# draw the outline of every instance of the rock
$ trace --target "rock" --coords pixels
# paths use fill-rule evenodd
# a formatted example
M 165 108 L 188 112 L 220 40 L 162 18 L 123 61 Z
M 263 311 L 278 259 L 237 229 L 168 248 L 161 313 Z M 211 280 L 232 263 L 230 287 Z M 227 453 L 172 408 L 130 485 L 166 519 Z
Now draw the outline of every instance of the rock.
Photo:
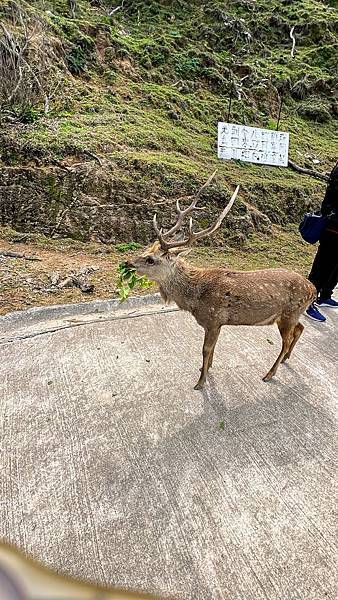
M 246 202 L 245 201 L 245 205 L 247 210 L 247 215 L 249 218 L 252 225 L 255 230 L 260 231 L 267 233 L 271 233 L 272 229 L 272 223 L 269 217 L 256 207 Z
M 168 117 L 172 119 L 173 120 L 178 120 L 180 119 L 180 115 L 175 111 L 174 110 L 170 110 L 168 113 Z

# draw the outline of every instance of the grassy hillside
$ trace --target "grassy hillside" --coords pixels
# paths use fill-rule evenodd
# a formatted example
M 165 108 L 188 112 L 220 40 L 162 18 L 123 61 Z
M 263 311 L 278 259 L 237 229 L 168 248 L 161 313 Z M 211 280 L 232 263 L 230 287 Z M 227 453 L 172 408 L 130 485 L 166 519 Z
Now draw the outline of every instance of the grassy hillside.
M 204 176 L 217 162 L 215 150 L 216 123 L 227 116 L 230 90 L 233 89 L 231 120 L 246 124 L 275 128 L 281 94 L 284 99 L 281 127 L 291 132 L 291 156 L 301 164 L 311 161 L 307 155 L 318 158 L 327 169 L 336 155 L 338 41 L 338 13 L 334 3 L 315 0 L 231 0 L 227 2 L 174 1 L 146 2 L 135 0 L 116 3 L 94 0 L 23 1 L 17 4 L 11 0 L 1 0 L 1 20 L 13 36 L 23 44 L 23 20 L 28 38 L 25 58 L 37 76 L 36 81 L 25 67 L 21 83 L 11 98 L 2 90 L 2 124 L 6 131 L 2 160 L 11 164 L 36 158 L 41 163 L 89 150 L 116 162 L 127 174 L 137 161 L 149 166 L 150 174 L 163 169 L 181 176 Z M 223 164 L 220 168 L 227 178 L 237 180 L 243 168 L 249 180 L 285 180 L 293 177 L 283 170 Z M 295 25 L 296 51 L 292 59 L 290 31 Z M 22 91 L 29 83 L 31 90 L 30 98 Z M 42 110 L 48 96 L 48 114 Z
M 136 241 L 146 244 L 153 237 L 151 223 L 154 210 L 161 210 L 165 224 L 172 217 L 173 198 L 194 192 L 210 173 L 217 167 L 217 180 L 204 195 L 205 213 L 199 213 L 199 225 L 204 225 L 224 203 L 235 184 L 241 183 L 240 197 L 220 233 L 211 243 L 221 246 L 212 259 L 215 263 L 246 267 L 269 266 L 269 248 L 274 248 L 273 264 L 285 264 L 306 273 L 314 251 L 298 240 L 295 224 L 305 209 L 319 205 L 326 183 L 288 169 L 217 160 L 217 122 L 228 118 L 229 99 L 232 95 L 230 121 L 275 129 L 282 98 L 281 129 L 290 131 L 290 157 L 300 165 L 328 173 L 337 155 L 338 71 L 338 13 L 336 1 L 305 0 L 178 1 L 104 0 L 0 0 L 0 224 L 23 233 L 7 235 L 8 228 L 0 231 L 2 247 L 27 241 L 26 234 L 42 235 L 44 249 L 51 237 L 115 244 Z M 15 290 L 12 307 L 18 308 L 14 296 L 26 288 L 28 306 L 42 300 L 29 298 L 36 280 L 11 259 L 5 259 L 9 278 L 2 282 L 3 291 Z M 56 249 L 50 241 L 49 270 L 61 267 L 60 252 L 68 256 L 68 241 Z M 290 31 L 293 26 L 296 43 L 293 58 Z M 113 285 L 97 289 L 100 294 L 112 293 Z M 203 262 L 204 250 L 194 256 Z M 81 246 L 81 265 L 86 246 Z M 88 245 L 88 261 L 93 252 Z M 114 264 L 122 254 L 116 252 Z
M 146 2 L 138 0 L 112 3 L 104 0 L 53 1 L 43 0 L 16 3 L 11 0 L 1 0 L 2 21 L 18 40 L 22 40 L 24 18 L 29 38 L 25 57 L 40 78 L 40 87 L 28 72 L 11 99 L 2 92 L 2 124 L 6 131 L 2 160 L 11 164 L 34 158 L 41 163 L 89 150 L 116 162 L 128 173 L 128 167 L 134 168 L 135 160 L 148 165 L 151 173 L 159 169 L 201 178 L 217 164 L 215 145 L 217 121 L 227 117 L 230 90 L 233 89 L 231 119 L 240 123 L 275 128 L 281 95 L 284 99 L 281 127 L 291 132 L 291 155 L 299 164 L 312 161 L 307 155 L 319 159 L 324 169 L 329 168 L 336 155 L 338 37 L 338 12 L 334 3 L 315 0 L 230 0 L 226 2 L 174 1 Z M 247 180 L 292 180 L 292 175 L 284 170 L 223 163 L 220 168 L 227 178 L 237 180 L 244 167 Z M 22 89 L 28 80 L 31 84 L 31 97 L 22 101 Z M 296 50 L 292 59 L 290 31 L 295 26 Z M 45 96 L 48 96 L 49 113 L 43 111 Z
M 329 170 L 336 155 L 337 124 L 338 12 L 333 2 L 305 0 L 255 0 L 201 3 L 197 1 L 155 2 L 128 1 L 112 6 L 111 2 L 90 0 L 25 1 L 1 0 L 1 20 L 12 39 L 23 49 L 22 76 L 19 81 L 18 68 L 2 72 L 4 82 L 11 77 L 9 84 L 1 88 L 2 160 L 4 165 L 53 165 L 56 161 L 65 160 L 65 165 L 89 159 L 93 153 L 113 164 L 122 187 L 148 195 L 154 191 L 170 196 L 191 189 L 217 166 L 220 172 L 219 182 L 241 183 L 247 191 L 247 199 L 262 208 L 275 220 L 280 220 L 275 195 L 281 195 L 281 204 L 290 204 L 295 195 L 316 198 L 321 195 L 323 186 L 288 170 L 230 162 L 219 162 L 216 156 L 216 121 L 228 118 L 229 95 L 233 96 L 230 119 L 240 123 L 275 128 L 280 102 L 283 95 L 281 127 L 291 132 L 290 156 L 299 164 L 310 166 L 317 160 L 320 170 Z M 295 26 L 295 56 L 291 57 L 290 29 Z M 290 219 L 298 218 L 298 212 L 284 206 L 281 211 Z M 2 31 L 2 55 L 7 59 L 8 40 Z

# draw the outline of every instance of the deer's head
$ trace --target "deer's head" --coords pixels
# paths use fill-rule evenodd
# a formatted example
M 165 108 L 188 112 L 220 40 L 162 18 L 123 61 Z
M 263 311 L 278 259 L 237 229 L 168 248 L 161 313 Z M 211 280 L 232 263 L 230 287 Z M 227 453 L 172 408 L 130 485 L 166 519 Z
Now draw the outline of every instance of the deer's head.
M 175 234 L 181 229 L 185 218 L 196 210 L 203 210 L 203 208 L 196 206 L 199 198 L 203 190 L 210 184 L 216 173 L 215 171 L 197 193 L 188 208 L 181 210 L 179 198 L 176 203 L 178 218 L 174 226 L 165 232 L 158 227 L 156 214 L 154 215 L 153 224 L 157 237 L 157 241 L 140 255 L 132 260 L 129 265 L 134 268 L 142 275 L 146 275 L 151 279 L 160 283 L 166 280 L 175 268 L 179 259 L 190 251 L 197 241 L 210 235 L 219 228 L 223 220 L 230 210 L 235 200 L 239 190 L 239 185 L 236 189 L 227 205 L 214 223 L 208 227 L 198 232 L 194 232 L 192 219 L 190 216 L 188 238 L 178 239 Z
M 150 279 L 159 283 L 166 281 L 175 268 L 179 258 L 187 254 L 192 249 L 176 248 L 165 249 L 161 247 L 160 241 L 155 241 L 153 245 L 146 249 L 143 253 L 127 263 L 130 267 L 135 268 L 140 275 L 145 275 Z

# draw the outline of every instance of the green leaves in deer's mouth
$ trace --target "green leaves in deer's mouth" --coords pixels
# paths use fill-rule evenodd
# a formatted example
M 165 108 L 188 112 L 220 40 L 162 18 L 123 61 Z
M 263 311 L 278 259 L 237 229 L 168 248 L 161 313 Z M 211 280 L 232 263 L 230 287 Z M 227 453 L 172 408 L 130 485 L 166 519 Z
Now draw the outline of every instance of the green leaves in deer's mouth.
M 129 295 L 131 290 L 137 285 L 144 289 L 145 289 L 151 286 L 153 282 L 152 282 L 145 276 L 138 276 L 135 269 L 130 267 L 124 262 L 119 264 L 117 269 L 118 275 L 117 289 L 119 294 L 120 302 L 122 302 L 127 299 Z

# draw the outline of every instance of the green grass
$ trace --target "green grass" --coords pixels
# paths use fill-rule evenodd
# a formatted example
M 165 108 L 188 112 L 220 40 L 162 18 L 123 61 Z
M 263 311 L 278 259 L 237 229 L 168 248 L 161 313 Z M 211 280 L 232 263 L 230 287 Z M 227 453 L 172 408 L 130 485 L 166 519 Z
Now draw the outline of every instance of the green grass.
M 334 4 L 311 0 L 283 3 L 278 0 L 258 0 L 251 2 L 236 0 L 207 2 L 180 0 L 162 2 L 135 0 L 127 3 L 110 18 L 107 14 L 110 2 L 92 3 L 87 0 L 79 0 L 75 19 L 71 18 L 66 0 L 51 2 L 32 0 L 24 6 L 46 24 L 46 36 L 63 54 L 59 67 L 62 83 L 50 101 L 50 114 L 43 116 L 42 101 L 32 108 L 30 121 L 16 126 L 4 126 L 0 135 L 3 147 L 2 160 L 8 164 L 19 166 L 34 162 L 48 169 L 52 161 L 77 156 L 87 149 L 111 163 L 116 179 L 143 198 L 150 194 L 171 197 L 191 192 L 217 167 L 218 185 L 228 193 L 238 182 L 241 186 L 241 199 L 255 205 L 277 223 L 296 222 L 304 208 L 318 204 L 323 195 L 324 184 L 287 169 L 218 160 L 216 152 L 217 121 L 226 120 L 231 78 L 239 85 L 244 73 L 250 75 L 243 81 L 242 98 L 233 97 L 230 120 L 271 129 L 276 126 L 281 93 L 283 100 L 280 128 L 290 132 L 290 158 L 302 165 L 313 165 L 311 156 L 319 160 L 318 171 L 331 170 L 337 151 L 337 116 L 334 110 L 335 97 L 332 93 L 337 84 L 338 50 L 337 30 L 338 12 Z M 291 43 L 289 33 L 291 25 L 296 25 L 296 52 L 294 58 L 290 57 Z M 7 19 L 5 8 L 11 0 L 4 0 L 0 9 Z M 327 122 L 317 122 L 323 115 Z
M 252 270 L 264 268 L 278 268 L 282 267 L 287 269 L 294 270 L 305 276 L 308 274 L 314 255 L 315 247 L 305 243 L 301 238 L 296 227 L 290 227 L 283 229 L 280 227 L 274 227 L 273 231 L 273 235 L 268 236 L 256 233 L 247 240 L 244 247 L 238 248 L 227 246 L 223 249 L 217 247 L 199 248 L 195 249 L 191 255 L 191 261 L 201 266 L 206 264 L 218 266 L 221 265 L 237 270 Z
M 142 246 L 141 244 L 134 242 L 129 242 L 127 243 L 123 243 L 117 244 L 115 245 L 115 249 L 119 252 L 123 253 L 140 249 Z

